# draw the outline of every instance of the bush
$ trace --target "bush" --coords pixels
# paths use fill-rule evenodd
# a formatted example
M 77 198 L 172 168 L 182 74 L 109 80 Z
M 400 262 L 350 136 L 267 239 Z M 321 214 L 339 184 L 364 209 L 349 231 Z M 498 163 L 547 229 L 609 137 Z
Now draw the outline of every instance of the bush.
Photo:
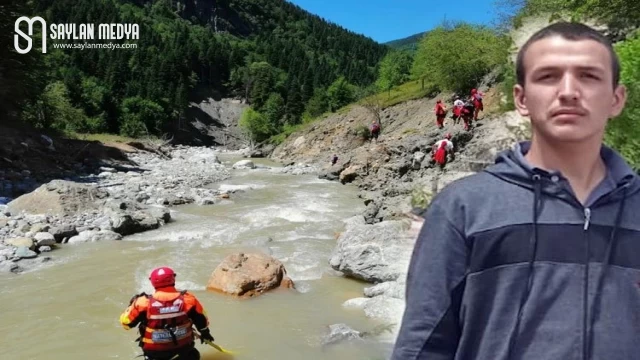
M 621 81 L 627 88 L 627 101 L 624 110 L 620 116 L 609 122 L 605 136 L 605 143 L 619 151 L 636 171 L 640 169 L 640 129 L 637 124 L 640 124 L 640 32 L 632 39 L 616 44 L 615 49 L 620 59 L 622 70 L 621 77 Z
M 433 194 L 423 188 L 419 187 L 413 190 L 411 194 L 411 205 L 413 208 L 426 209 L 432 199 Z
M 508 64 L 503 67 L 503 71 L 501 75 L 503 78 L 501 83 L 502 91 L 506 98 L 506 103 L 502 104 L 502 111 L 508 111 L 515 110 L 515 107 L 513 95 L 513 87 L 515 86 L 516 82 L 515 64 L 512 61 Z
M 465 92 L 479 83 L 483 77 L 496 67 L 505 63 L 508 56 L 511 41 L 509 37 L 488 28 L 466 24 L 460 24 L 452 28 L 439 27 L 427 33 L 421 41 L 414 59 L 412 70 L 413 77 L 417 79 L 423 79 L 437 86 L 441 89 L 448 89 L 458 92 Z
M 251 139 L 257 142 L 261 142 L 277 132 L 273 125 L 269 122 L 267 117 L 263 114 L 255 110 L 251 107 L 248 107 L 243 113 L 239 122 L 239 126 L 247 132 Z
M 327 90 L 327 100 L 330 111 L 335 111 L 344 106 L 350 103 L 355 100 L 357 88 L 353 85 L 347 82 L 345 78 L 341 76 L 332 83 Z
M 355 135 L 363 139 L 363 140 L 367 140 L 371 138 L 371 133 L 369 128 L 365 125 L 358 125 L 354 130 Z

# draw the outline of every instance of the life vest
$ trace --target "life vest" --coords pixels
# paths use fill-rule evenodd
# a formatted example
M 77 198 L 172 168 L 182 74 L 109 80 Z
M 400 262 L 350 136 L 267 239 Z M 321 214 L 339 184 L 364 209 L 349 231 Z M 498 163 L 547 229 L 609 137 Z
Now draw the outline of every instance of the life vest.
M 442 105 L 441 104 L 437 104 L 435 109 L 436 111 L 436 115 L 444 115 L 445 113 L 445 111 Z
M 438 163 L 442 165 L 444 165 L 446 161 L 446 149 L 447 141 L 442 141 L 440 145 L 436 151 L 434 156 L 434 160 Z
M 182 291 L 175 299 L 162 301 L 149 296 L 149 305 L 147 309 L 147 318 L 141 341 L 142 349 L 148 351 L 170 351 L 185 347 L 193 342 L 192 322 L 188 316 L 184 296 L 185 291 Z
M 376 124 L 372 124 L 371 128 L 371 132 L 377 132 L 381 129 L 380 128 L 379 124 L 375 123 Z

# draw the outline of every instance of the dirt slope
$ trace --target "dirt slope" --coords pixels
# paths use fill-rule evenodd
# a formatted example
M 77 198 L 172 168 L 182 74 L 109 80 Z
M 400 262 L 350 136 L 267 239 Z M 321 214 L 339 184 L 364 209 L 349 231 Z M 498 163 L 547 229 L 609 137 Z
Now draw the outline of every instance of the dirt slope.
M 485 94 L 485 113 L 481 113 L 480 118 L 471 132 L 464 131 L 461 124 L 454 125 L 451 119 L 447 118 L 444 129 L 437 129 L 433 109 L 437 99 L 442 99 L 451 107 L 451 94 L 443 94 L 433 99 L 425 98 L 406 102 L 384 109 L 382 117 L 382 131 L 378 142 L 365 141 L 355 134 L 357 127 L 369 125 L 374 118 L 367 110 L 358 106 L 352 106 L 349 110 L 331 115 L 292 135 L 271 154 L 272 159 L 285 163 L 297 162 L 319 165 L 323 170 L 321 177 L 354 184 L 362 190 L 361 195 L 368 207 L 366 215 L 368 223 L 399 217 L 411 210 L 410 200 L 412 191 L 438 189 L 453 180 L 480 170 L 494 161 L 495 155 L 526 135 L 528 122 L 514 112 L 500 115 L 498 111 L 501 94 L 493 88 L 480 88 Z M 448 132 L 453 134 L 453 141 L 456 148 L 456 158 L 447 165 L 444 172 L 434 166 L 430 156 L 431 146 Z M 331 168 L 330 159 L 334 153 L 340 158 L 337 164 Z

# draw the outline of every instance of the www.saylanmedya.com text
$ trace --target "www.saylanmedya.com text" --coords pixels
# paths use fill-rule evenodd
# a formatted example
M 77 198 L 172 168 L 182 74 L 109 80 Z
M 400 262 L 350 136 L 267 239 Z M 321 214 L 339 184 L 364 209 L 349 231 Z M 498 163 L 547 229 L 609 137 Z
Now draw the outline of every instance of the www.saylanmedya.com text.
M 78 49 L 82 50 L 87 49 L 108 49 L 112 50 L 119 49 L 136 49 L 138 44 L 132 43 L 119 44 L 115 43 L 88 43 L 75 43 L 71 44 L 57 43 L 52 44 L 54 48 L 61 49 Z
M 58 42 L 53 44 L 54 48 L 61 49 L 108 49 L 112 50 L 119 49 L 137 49 L 137 44 L 128 42 L 139 40 L 140 32 L 139 24 L 121 24 L 117 23 L 99 24 L 96 28 L 95 24 L 77 24 L 73 23 L 59 24 L 49 24 L 41 17 L 38 16 L 31 18 L 23 16 L 16 20 L 15 24 L 14 47 L 21 54 L 25 54 L 31 50 L 33 41 L 32 36 L 34 32 L 34 23 L 39 23 L 42 34 L 41 38 L 42 44 L 42 52 L 47 53 L 47 38 Z M 123 40 L 128 43 L 107 42 L 109 43 L 91 42 L 91 40 Z M 27 43 L 26 49 L 20 46 L 20 37 Z M 26 22 L 28 34 L 21 30 L 21 25 Z M 86 40 L 82 43 L 70 42 L 68 41 Z

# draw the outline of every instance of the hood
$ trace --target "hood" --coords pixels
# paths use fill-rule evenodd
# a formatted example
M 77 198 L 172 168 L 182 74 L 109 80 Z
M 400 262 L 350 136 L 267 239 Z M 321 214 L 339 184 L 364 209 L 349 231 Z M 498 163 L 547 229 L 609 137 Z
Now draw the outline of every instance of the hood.
M 559 171 L 547 171 L 531 166 L 524 157 L 531 147 L 531 141 L 524 141 L 515 144 L 513 148 L 503 151 L 496 156 L 495 165 L 488 167 L 485 171 L 505 181 L 524 187 L 534 189 L 534 176 L 538 175 L 542 180 L 542 192 L 564 198 L 573 198 L 568 182 Z M 639 190 L 640 184 L 637 180 L 637 175 L 628 165 L 624 159 L 612 149 L 603 145 L 601 149 L 601 155 L 607 168 L 607 179 L 609 192 L 597 194 L 597 198 L 592 199 L 593 201 L 602 196 L 613 193 L 618 194 L 622 193 L 617 189 L 627 188 L 627 195 Z M 569 193 L 562 191 L 564 187 Z M 613 197 L 619 200 L 619 196 Z

